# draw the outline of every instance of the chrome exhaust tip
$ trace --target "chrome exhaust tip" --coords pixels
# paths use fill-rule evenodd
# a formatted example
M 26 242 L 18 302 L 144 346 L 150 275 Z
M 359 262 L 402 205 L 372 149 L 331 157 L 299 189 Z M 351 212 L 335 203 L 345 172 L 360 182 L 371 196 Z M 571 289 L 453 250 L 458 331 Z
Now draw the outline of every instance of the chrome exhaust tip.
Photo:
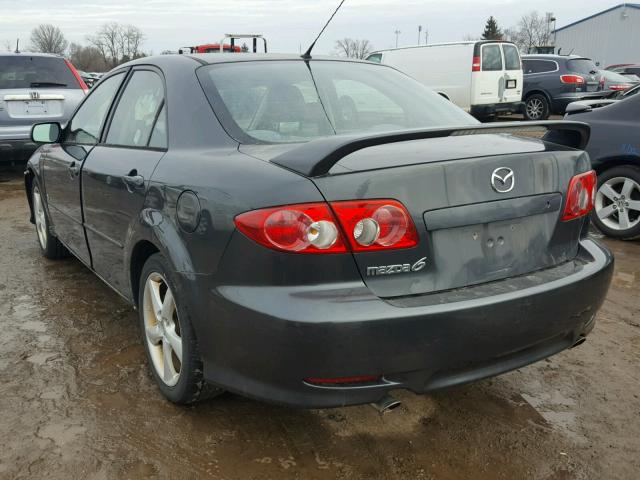
M 576 342 L 570 347 L 573 348 L 577 347 L 581 345 L 586 341 L 586 337 L 584 336 L 580 336 Z
M 388 394 L 381 399 L 376 402 L 371 404 L 380 414 L 388 413 L 400 406 L 401 406 L 401 402 Z

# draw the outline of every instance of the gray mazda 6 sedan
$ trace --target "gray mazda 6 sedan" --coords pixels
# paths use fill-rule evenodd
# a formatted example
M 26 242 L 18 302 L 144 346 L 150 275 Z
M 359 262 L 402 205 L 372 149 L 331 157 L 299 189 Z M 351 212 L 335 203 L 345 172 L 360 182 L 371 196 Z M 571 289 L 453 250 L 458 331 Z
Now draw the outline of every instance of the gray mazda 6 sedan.
M 608 250 L 587 236 L 596 179 L 584 148 L 589 136 L 589 126 L 575 122 L 482 125 L 457 107 L 391 67 L 359 61 L 272 55 L 169 55 L 137 60 L 112 70 L 92 90 L 67 124 L 49 123 L 33 126 L 32 138 L 42 145 L 29 161 L 25 181 L 33 221 L 44 257 L 56 259 L 70 252 L 139 310 L 142 338 L 153 375 L 162 393 L 174 403 L 188 403 L 227 391 L 286 405 L 324 407 L 376 402 L 394 388 L 422 393 L 514 370 L 585 341 L 611 280 L 613 259 Z M 553 143 L 530 134 L 535 129 L 553 134 Z

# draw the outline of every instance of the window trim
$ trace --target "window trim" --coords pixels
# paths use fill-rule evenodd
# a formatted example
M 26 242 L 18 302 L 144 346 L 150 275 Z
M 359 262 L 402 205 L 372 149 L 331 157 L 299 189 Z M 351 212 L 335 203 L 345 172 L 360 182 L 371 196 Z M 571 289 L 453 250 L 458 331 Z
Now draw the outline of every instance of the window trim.
M 540 75 L 545 74 L 554 73 L 559 71 L 559 64 L 557 61 L 549 59 L 529 58 L 523 58 L 522 61 L 536 61 L 549 62 L 554 63 L 556 67 L 555 70 L 547 71 L 543 72 L 525 73 L 524 70 L 524 62 L 523 65 L 523 74 L 526 75 Z
M 118 93 L 114 99 L 113 103 L 106 120 L 99 142 L 96 146 L 137 150 L 143 150 L 164 152 L 168 151 L 169 145 L 169 117 L 168 112 L 166 79 L 162 71 L 158 68 L 152 65 L 136 65 L 130 69 Z M 134 73 L 139 71 L 151 71 L 157 74 L 162 82 L 164 93 L 163 101 L 160 103 L 158 111 L 155 116 L 153 124 L 146 145 L 142 146 L 123 145 L 107 143 L 106 141 L 115 113 L 123 95 Z M 148 145 L 153 131 L 163 106 L 166 107 L 167 129 L 167 147 L 151 147 Z
M 93 148 L 101 144 L 101 140 L 110 116 L 113 109 L 114 103 L 119 96 L 128 75 L 129 68 L 116 70 L 104 77 L 98 82 L 78 105 L 69 119 L 63 130 L 63 137 L 60 145 L 80 146 Z M 69 133 L 72 122 L 78 112 L 96 90 L 97 87 L 107 80 L 118 75 L 124 75 L 109 106 L 105 117 L 99 130 L 97 142 L 93 144 L 89 144 L 67 141 L 66 138 Z

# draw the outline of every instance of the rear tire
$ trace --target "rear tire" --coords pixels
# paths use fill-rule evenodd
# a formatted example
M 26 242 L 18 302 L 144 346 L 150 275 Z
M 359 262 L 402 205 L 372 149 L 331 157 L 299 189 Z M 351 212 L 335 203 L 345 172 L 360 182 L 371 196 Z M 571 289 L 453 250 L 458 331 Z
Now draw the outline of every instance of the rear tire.
M 138 306 L 142 339 L 153 377 L 162 394 L 170 401 L 177 404 L 190 404 L 222 394 L 223 390 L 206 383 L 203 377 L 203 365 L 192 325 L 189 306 L 180 298 L 173 272 L 162 254 L 154 254 L 146 261 L 140 278 Z
M 549 102 L 545 96 L 541 94 L 533 94 L 526 99 L 525 102 L 524 116 L 526 120 L 533 121 L 546 120 L 550 114 L 550 107 Z
M 66 257 L 68 253 L 66 249 L 54 234 L 51 233 L 50 224 L 47 213 L 45 209 L 41 192 L 36 180 L 34 178 L 33 186 L 31 194 L 32 198 L 33 213 L 38 242 L 42 255 L 46 258 L 54 260 Z
M 594 208 L 591 218 L 596 227 L 607 236 L 624 240 L 632 240 L 640 237 L 640 168 L 633 166 L 626 165 L 610 168 L 598 177 L 598 187 L 594 203 Z

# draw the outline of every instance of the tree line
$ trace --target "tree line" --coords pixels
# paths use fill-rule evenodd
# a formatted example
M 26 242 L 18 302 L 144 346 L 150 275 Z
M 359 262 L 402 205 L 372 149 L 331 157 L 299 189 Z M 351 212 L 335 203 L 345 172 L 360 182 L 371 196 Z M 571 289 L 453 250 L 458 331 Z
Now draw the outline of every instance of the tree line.
M 146 56 L 142 48 L 145 38 L 144 33 L 137 27 L 133 25 L 125 25 L 114 22 L 110 22 L 102 25 L 94 35 L 87 36 L 85 45 L 68 42 L 63 33 L 58 27 L 50 24 L 42 24 L 31 30 L 30 43 L 25 50 L 29 51 L 55 54 L 65 56 L 80 70 L 92 72 L 104 72 L 128 61 Z M 10 41 L 3 41 L 6 50 L 13 50 L 18 47 Z
M 488 40 L 509 40 L 516 44 L 523 53 L 533 53 L 534 47 L 543 46 L 549 46 L 552 42 L 553 31 L 550 26 L 554 21 L 552 13 L 547 13 L 543 16 L 538 11 L 532 11 L 522 16 L 520 20 L 516 26 L 502 30 L 499 26 L 497 20 L 491 15 L 487 21 L 481 39 Z M 472 39 L 469 35 L 467 39 Z

